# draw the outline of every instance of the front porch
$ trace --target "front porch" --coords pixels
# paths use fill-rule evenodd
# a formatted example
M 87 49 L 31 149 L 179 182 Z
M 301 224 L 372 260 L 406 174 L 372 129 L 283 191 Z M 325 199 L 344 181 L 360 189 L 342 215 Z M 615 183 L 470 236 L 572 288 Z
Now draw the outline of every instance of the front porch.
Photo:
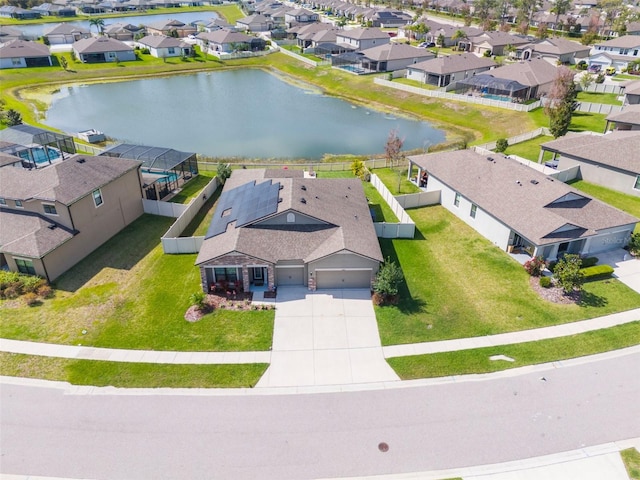
M 275 278 L 273 265 L 247 264 L 249 265 L 217 265 L 203 266 L 201 269 L 201 277 L 204 291 L 209 294 L 220 295 L 230 298 L 236 299 L 243 296 L 258 293 L 261 297 L 265 297 L 264 292 L 275 292 L 275 286 L 274 282 Z

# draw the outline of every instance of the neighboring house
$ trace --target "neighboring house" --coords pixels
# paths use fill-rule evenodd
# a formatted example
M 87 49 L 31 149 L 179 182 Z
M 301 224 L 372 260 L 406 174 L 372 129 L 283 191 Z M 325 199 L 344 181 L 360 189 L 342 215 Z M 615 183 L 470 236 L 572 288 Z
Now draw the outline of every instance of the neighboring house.
M 71 44 L 81 39 L 91 37 L 90 31 L 82 27 L 72 25 L 68 23 L 63 23 L 44 29 L 43 36 L 51 45 L 64 44 Z
M 411 23 L 413 19 L 412 16 L 399 10 L 385 9 L 380 10 L 375 10 L 370 13 L 363 15 L 363 19 L 367 22 L 372 22 L 370 23 L 373 27 L 388 28 L 396 28 L 405 26 Z
M 360 51 L 362 58 L 360 63 L 362 68 L 370 72 L 390 72 L 403 69 L 422 61 L 435 58 L 435 54 L 423 48 L 418 48 L 405 44 L 390 43 Z
M 630 131 L 640 130 L 640 104 L 634 104 L 632 105 L 627 105 L 623 107 L 622 111 L 609 114 L 606 118 L 605 134 L 609 129 L 610 122 L 615 124 L 615 130 L 620 131 Z M 636 161 L 640 164 L 640 152 L 638 152 Z
M 471 93 L 506 96 L 519 101 L 527 101 L 532 99 L 539 98 L 548 92 L 557 76 L 557 67 L 542 59 L 531 59 L 526 61 L 505 65 L 494 69 L 487 73 L 478 75 L 458 82 L 456 89 L 464 92 Z
M 254 32 L 262 32 L 272 30 L 274 27 L 274 23 L 272 19 L 263 15 L 259 14 L 254 14 L 237 20 L 235 25 L 238 30 Z
M 143 37 L 135 43 L 142 48 L 148 48 L 151 55 L 157 58 L 186 57 L 191 54 L 191 45 L 178 38 L 155 35 L 151 35 Z
M 18 40 L 20 39 L 0 44 L 0 69 L 21 68 L 34 67 L 51 66 L 52 62 L 49 47 L 40 43 L 22 40 Z
M 499 56 L 504 55 L 508 52 L 510 48 L 515 48 L 530 43 L 529 39 L 523 36 L 513 35 L 509 33 L 497 31 L 485 32 L 479 35 L 460 40 L 458 44 L 459 49 L 472 52 L 484 56 L 486 51 L 488 55 L 494 55 Z
M 147 26 L 146 29 L 148 35 L 157 35 L 174 36 L 180 38 L 188 37 L 188 35 L 197 33 L 197 28 L 191 25 L 189 25 L 177 20 L 167 20 L 153 23 Z
M 69 17 L 76 16 L 76 12 L 75 8 L 69 7 L 62 5 L 48 3 L 44 3 L 37 6 L 32 7 L 31 10 L 38 12 L 43 16 L 48 16 Z
M 497 154 L 488 157 L 468 149 L 448 152 L 409 156 L 410 175 L 417 166 L 419 175 L 426 171 L 428 176 L 426 191 L 440 193 L 440 204 L 473 228 L 501 249 L 507 251 L 518 249 L 548 260 L 554 260 L 566 253 L 592 255 L 625 246 L 639 219 L 616 209 L 538 171 L 507 157 Z
M 233 30 L 236 28 L 231 25 L 222 19 L 218 18 L 214 18 L 209 21 L 203 22 L 195 22 L 198 27 L 199 31 L 210 32 L 221 29 Z
M 336 35 L 336 43 L 352 50 L 363 50 L 377 46 L 390 43 L 390 37 L 388 33 L 383 31 L 378 28 L 357 28 L 349 30 L 343 30 Z
M 447 47 L 457 46 L 459 42 L 474 36 L 482 34 L 483 30 L 473 27 L 455 26 L 441 23 L 429 20 L 422 22 L 429 27 L 429 31 L 423 36 L 424 41 L 433 43 L 438 45 L 440 40 L 444 38 L 444 46 Z M 453 39 L 458 31 L 464 32 L 465 36 Z
M 304 172 L 300 170 L 278 170 L 247 169 L 235 170 L 225 184 L 212 220 L 196 261 L 200 269 L 203 291 L 210 292 L 224 282 L 232 282 L 245 291 L 250 291 L 252 287 L 266 285 L 270 290 L 277 286 L 292 285 L 306 286 L 311 290 L 329 288 L 370 288 L 383 258 L 361 181 L 357 179 L 331 179 L 303 178 Z
M 68 159 L 41 169 L 16 168 L 7 166 L 0 169 L 0 265 L 12 271 L 38 275 L 51 282 L 140 216 L 143 212 L 139 173 L 140 161 L 76 155 Z
M 301 25 L 293 27 L 287 30 L 287 36 L 291 39 L 297 39 L 297 45 L 302 48 L 314 47 L 318 43 L 327 42 L 331 42 L 335 43 L 336 35 L 339 29 L 328 23 L 314 23 L 307 25 Z M 323 36 L 327 32 L 331 32 L 328 37 Z M 318 40 L 316 39 L 327 38 L 327 40 Z
M 579 165 L 579 178 L 590 182 L 628 194 L 640 197 L 640 131 L 615 131 L 605 135 L 593 134 L 569 134 L 541 145 L 541 156 L 546 152 L 552 152 L 554 159 L 559 158 L 558 169 L 563 170 Z
M 541 58 L 553 64 L 561 63 L 562 64 L 575 64 L 589 57 L 590 47 L 579 43 L 561 38 L 550 38 L 518 47 L 513 54 L 516 58 L 523 60 L 527 60 L 531 58 Z
M 314 23 L 319 21 L 319 15 L 306 9 L 300 8 L 286 11 L 284 15 L 284 21 L 289 28 L 295 25 Z
M 640 60 L 640 36 L 636 35 L 627 35 L 616 38 L 597 44 L 591 49 L 589 61 L 589 65 L 599 65 L 603 70 L 608 67 L 613 67 L 618 71 L 626 69 L 629 63 Z
M 626 34 L 629 35 L 640 35 L 640 21 L 635 21 L 637 22 L 629 22 L 626 27 Z
M 122 143 L 109 148 L 99 155 L 109 157 L 134 159 L 142 162 L 141 173 L 143 193 L 144 198 L 152 200 L 159 200 L 167 196 L 174 191 L 182 187 L 199 172 L 196 153 L 178 151 L 162 147 L 153 147 Z
M 197 42 L 203 51 L 213 54 L 231 53 L 237 50 L 264 50 L 266 42 L 263 39 L 251 36 L 244 33 L 221 29 L 211 32 L 204 32 L 197 35 Z
M 17 28 L 9 26 L 4 25 L 0 25 L 0 44 L 9 42 L 15 40 L 26 40 L 26 38 L 21 30 Z
M 107 37 L 122 41 L 133 41 L 136 37 L 144 34 L 145 30 L 145 26 L 138 26 L 130 24 L 122 23 L 115 23 L 104 27 L 103 34 Z
M 489 70 L 497 65 L 492 59 L 478 56 L 468 53 L 464 53 L 460 55 L 453 55 L 436 58 L 411 65 L 407 67 L 407 78 L 438 87 L 445 87 L 450 84 L 459 80 L 463 80 Z
M 134 49 L 125 43 L 112 38 L 102 36 L 100 37 L 82 39 L 72 44 L 73 51 L 78 59 L 84 63 L 97 63 L 123 61 L 132 61 L 136 60 Z
M 28 10 L 18 7 L 5 5 L 0 7 L 0 17 L 5 17 L 18 19 L 22 20 L 29 19 L 34 19 L 41 18 L 41 13 L 35 10 Z
M 624 105 L 633 105 L 640 104 L 640 79 L 635 81 L 624 82 Z

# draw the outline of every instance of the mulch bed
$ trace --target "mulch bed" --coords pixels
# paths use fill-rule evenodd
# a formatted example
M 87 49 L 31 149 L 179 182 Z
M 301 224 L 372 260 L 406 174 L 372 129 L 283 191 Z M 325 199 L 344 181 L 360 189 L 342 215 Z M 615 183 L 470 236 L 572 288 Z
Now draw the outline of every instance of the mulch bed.
M 204 302 L 206 306 L 204 310 L 194 305 L 189 307 L 184 316 L 187 321 L 191 322 L 195 322 L 199 320 L 205 315 L 216 309 L 241 310 L 248 310 L 252 309 L 251 301 L 253 296 L 252 292 L 243 292 L 241 293 L 227 295 L 221 294 L 209 294 L 205 296 Z
M 530 276 L 529 282 L 532 289 L 545 300 L 558 304 L 578 304 L 581 298 L 581 292 L 577 291 L 570 294 L 565 294 L 561 287 L 555 287 L 545 288 L 539 285 L 540 277 Z

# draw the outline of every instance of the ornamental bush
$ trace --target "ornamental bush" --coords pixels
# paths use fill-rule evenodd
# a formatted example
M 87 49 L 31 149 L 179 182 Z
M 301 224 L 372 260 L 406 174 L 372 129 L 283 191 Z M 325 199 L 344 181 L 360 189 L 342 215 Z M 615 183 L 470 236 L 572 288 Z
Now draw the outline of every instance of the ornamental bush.
M 634 233 L 631 237 L 628 246 L 629 252 L 633 254 L 634 255 L 640 255 L 640 233 Z
M 596 265 L 581 269 L 581 271 L 584 281 L 608 278 L 613 274 L 614 270 L 611 266 L 607 265 Z
M 535 257 L 528 261 L 524 263 L 524 267 L 529 275 L 539 277 L 546 266 L 546 263 L 542 257 Z
M 579 256 L 574 254 L 566 254 L 556 264 L 554 271 L 554 277 L 557 283 L 563 290 L 567 294 L 571 293 L 576 290 L 580 290 L 583 282 L 583 274 L 581 270 L 581 260 Z
M 542 276 L 541 278 L 540 276 L 539 282 L 540 286 L 544 288 L 550 288 L 552 285 L 552 281 L 551 277 L 546 276 Z
M 398 295 L 400 285 L 404 279 L 404 276 L 400 267 L 395 262 L 391 261 L 388 259 L 381 265 L 373 285 L 373 289 L 375 293 L 381 296 L 385 299 Z
M 583 259 L 582 260 L 582 268 L 585 269 L 585 268 L 595 266 L 598 262 L 598 258 L 596 257 L 588 257 Z
M 496 152 L 501 153 L 505 151 L 508 147 L 508 140 L 505 138 L 501 138 L 496 141 L 496 145 L 495 150 Z

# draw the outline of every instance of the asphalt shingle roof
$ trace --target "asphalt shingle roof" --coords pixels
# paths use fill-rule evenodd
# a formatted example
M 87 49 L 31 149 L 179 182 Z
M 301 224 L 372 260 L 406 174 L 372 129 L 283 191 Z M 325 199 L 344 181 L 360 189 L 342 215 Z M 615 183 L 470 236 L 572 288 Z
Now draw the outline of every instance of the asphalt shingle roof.
M 74 232 L 36 213 L 6 208 L 0 208 L 0 223 L 2 227 L 0 231 L 0 251 L 16 255 L 20 255 L 32 258 L 40 258 L 67 241 L 74 236 Z

